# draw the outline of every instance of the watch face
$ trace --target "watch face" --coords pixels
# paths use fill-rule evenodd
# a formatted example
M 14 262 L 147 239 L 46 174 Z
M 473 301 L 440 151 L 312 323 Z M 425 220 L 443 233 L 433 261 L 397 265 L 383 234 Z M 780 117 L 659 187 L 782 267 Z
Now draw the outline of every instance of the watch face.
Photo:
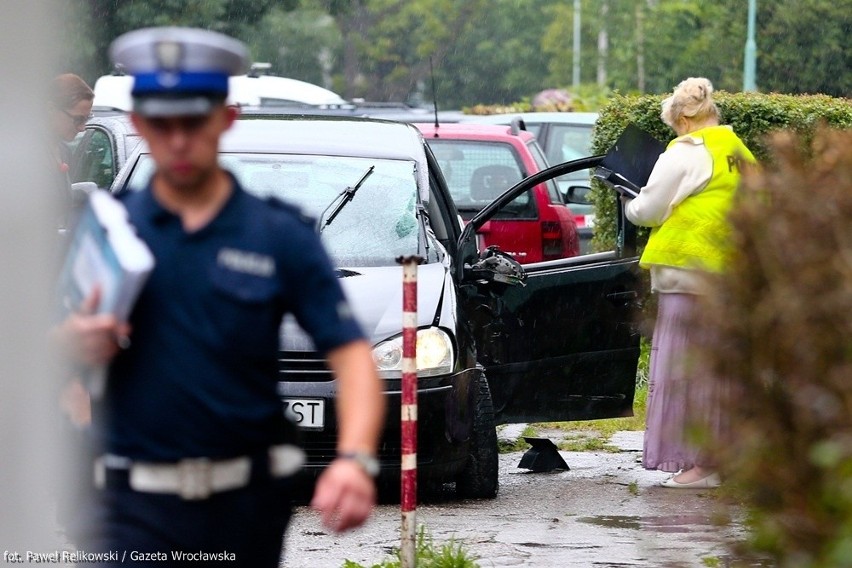
M 351 452 L 349 453 L 343 453 L 338 455 L 339 458 L 352 460 L 362 467 L 366 473 L 372 477 L 376 477 L 380 471 L 380 465 L 378 460 L 373 456 L 365 453 L 355 452 Z
M 365 470 L 371 477 L 375 477 L 379 474 L 380 468 L 379 462 L 371 456 L 369 456 L 365 459 L 361 463 Z

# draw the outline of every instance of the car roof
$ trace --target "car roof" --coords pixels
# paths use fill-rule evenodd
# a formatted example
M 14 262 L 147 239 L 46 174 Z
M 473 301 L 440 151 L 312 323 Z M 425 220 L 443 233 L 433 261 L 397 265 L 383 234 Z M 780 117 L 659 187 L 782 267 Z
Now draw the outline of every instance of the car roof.
M 428 165 L 423 138 L 417 129 L 407 123 L 376 119 L 330 116 L 270 115 L 243 115 L 223 136 L 220 143 L 220 151 L 225 153 L 232 152 L 288 154 L 308 154 L 412 161 L 416 164 L 415 173 L 422 200 L 429 201 Z
M 235 127 L 225 133 L 221 146 L 222 151 L 243 151 L 287 153 L 309 153 L 422 161 L 425 157 L 419 132 L 408 123 L 396 121 L 361 117 L 342 117 L 331 115 L 289 115 L 265 113 L 242 115 L 235 123 Z M 113 130 L 135 131 L 129 113 L 119 113 L 93 116 L 86 124 L 109 124 Z M 364 144 L 364 140 L 369 140 L 370 144 Z
M 342 105 L 314 105 L 298 104 L 274 105 L 270 104 L 266 106 L 251 105 L 241 106 L 242 115 L 252 114 L 267 115 L 284 114 L 357 117 L 366 118 L 373 118 L 413 123 L 430 121 L 434 119 L 435 113 L 433 109 L 422 107 L 413 107 L 403 103 L 353 101 Z M 458 122 L 462 111 L 449 110 L 437 112 L 440 123 L 451 123 Z
M 244 150 L 263 151 L 267 150 L 282 153 L 315 153 L 319 154 L 397 159 L 420 160 L 425 157 L 421 135 L 407 123 L 375 119 L 328 116 L 266 115 L 248 115 L 235 122 L 236 127 L 228 131 L 222 139 L 222 151 Z
M 441 124 L 437 126 L 433 123 L 415 123 L 414 125 L 422 132 L 425 139 L 442 138 L 460 140 L 508 140 L 519 138 L 525 142 L 535 139 L 534 135 L 527 131 L 520 130 L 514 131 L 510 126 L 472 123 L 459 123 Z
M 541 123 L 562 123 L 593 126 L 594 125 L 600 113 L 592 112 L 518 112 L 516 113 L 506 113 L 487 115 L 465 115 L 460 121 L 467 123 L 494 124 L 510 124 L 513 119 L 519 118 L 530 124 Z
M 126 133 L 136 132 L 129 114 L 122 112 L 105 112 L 103 113 L 97 113 L 87 121 L 87 125 L 103 125 L 108 127 L 112 130 L 116 131 L 120 130 Z

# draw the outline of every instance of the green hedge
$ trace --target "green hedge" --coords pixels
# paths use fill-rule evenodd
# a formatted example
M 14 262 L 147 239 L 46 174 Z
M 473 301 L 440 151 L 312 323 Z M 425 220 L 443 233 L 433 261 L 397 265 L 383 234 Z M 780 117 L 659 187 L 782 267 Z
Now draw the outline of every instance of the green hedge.
M 837 129 L 852 129 L 852 100 L 819 95 L 807 95 L 797 96 L 773 94 L 716 92 L 714 97 L 724 125 L 729 123 L 761 162 L 770 159 L 765 134 L 782 129 L 793 130 L 800 138 L 803 149 L 809 149 L 817 126 L 822 123 Z M 595 154 L 606 153 L 626 126 L 632 122 L 661 141 L 668 142 L 676 135 L 659 117 L 661 104 L 666 95 L 625 95 L 615 94 L 601 110 L 594 132 L 592 149 Z M 598 182 L 593 182 L 592 199 L 596 207 L 596 223 L 592 246 L 597 250 L 612 250 L 615 245 L 617 195 Z M 639 229 L 640 249 L 647 237 L 647 230 Z

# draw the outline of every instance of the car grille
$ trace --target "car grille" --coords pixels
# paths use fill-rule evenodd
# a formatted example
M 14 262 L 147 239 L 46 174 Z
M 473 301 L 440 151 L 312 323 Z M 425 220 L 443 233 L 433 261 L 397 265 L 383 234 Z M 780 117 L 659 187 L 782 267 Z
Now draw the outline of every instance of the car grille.
M 336 456 L 336 436 L 314 434 L 303 440 L 302 446 L 306 456 L 306 462 L 310 467 L 325 466 L 334 460 Z M 381 462 L 386 464 L 399 462 L 401 454 L 401 444 L 394 438 L 389 439 L 383 439 L 378 448 L 377 457 Z M 426 453 L 423 448 L 417 448 L 426 456 L 431 456 L 431 449 Z M 419 462 L 424 463 L 422 457 Z M 425 463 L 431 462 L 429 458 Z
M 286 351 L 279 352 L 279 378 L 284 381 L 299 382 L 320 382 L 333 380 L 332 374 L 326 363 L 325 359 L 318 352 Z
M 333 381 L 333 376 L 323 357 L 318 352 L 294 351 L 280 351 L 279 356 L 279 380 L 291 382 L 314 382 Z M 308 463 L 312 466 L 325 466 L 335 458 L 337 437 L 336 423 L 322 432 L 305 431 L 302 442 Z M 398 428 L 392 428 L 382 440 L 378 449 L 378 458 L 385 463 L 394 463 L 399 461 L 401 453 L 401 443 Z M 426 457 L 433 455 L 429 440 L 423 439 L 419 449 L 422 454 L 421 460 L 431 461 Z

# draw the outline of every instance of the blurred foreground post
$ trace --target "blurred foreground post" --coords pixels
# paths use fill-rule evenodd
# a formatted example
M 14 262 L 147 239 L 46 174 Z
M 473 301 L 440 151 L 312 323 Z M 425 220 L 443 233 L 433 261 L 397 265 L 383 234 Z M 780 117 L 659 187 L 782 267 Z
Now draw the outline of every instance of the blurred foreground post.
M 403 265 L 403 350 L 402 373 L 401 422 L 401 512 L 402 516 L 401 537 L 401 568 L 413 568 L 416 564 L 416 513 L 417 491 L 417 384 L 416 346 L 417 336 L 417 265 L 422 261 L 419 257 L 412 256 L 396 259 Z
M 0 138 L 0 287 L 0 443 L 0 553 L 8 553 L 2 563 L 21 557 L 25 563 L 27 551 L 47 553 L 58 549 L 55 512 L 58 451 L 55 434 L 58 417 L 58 390 L 51 351 L 47 343 L 48 312 L 54 263 L 59 238 L 54 213 L 59 207 L 49 199 L 56 193 L 45 189 L 56 183 L 48 171 L 47 87 L 54 73 L 52 38 L 57 36 L 54 15 L 57 5 L 51 2 L 1 2 L 0 7 L 0 69 L 4 83 L 0 106 L 3 122 Z

